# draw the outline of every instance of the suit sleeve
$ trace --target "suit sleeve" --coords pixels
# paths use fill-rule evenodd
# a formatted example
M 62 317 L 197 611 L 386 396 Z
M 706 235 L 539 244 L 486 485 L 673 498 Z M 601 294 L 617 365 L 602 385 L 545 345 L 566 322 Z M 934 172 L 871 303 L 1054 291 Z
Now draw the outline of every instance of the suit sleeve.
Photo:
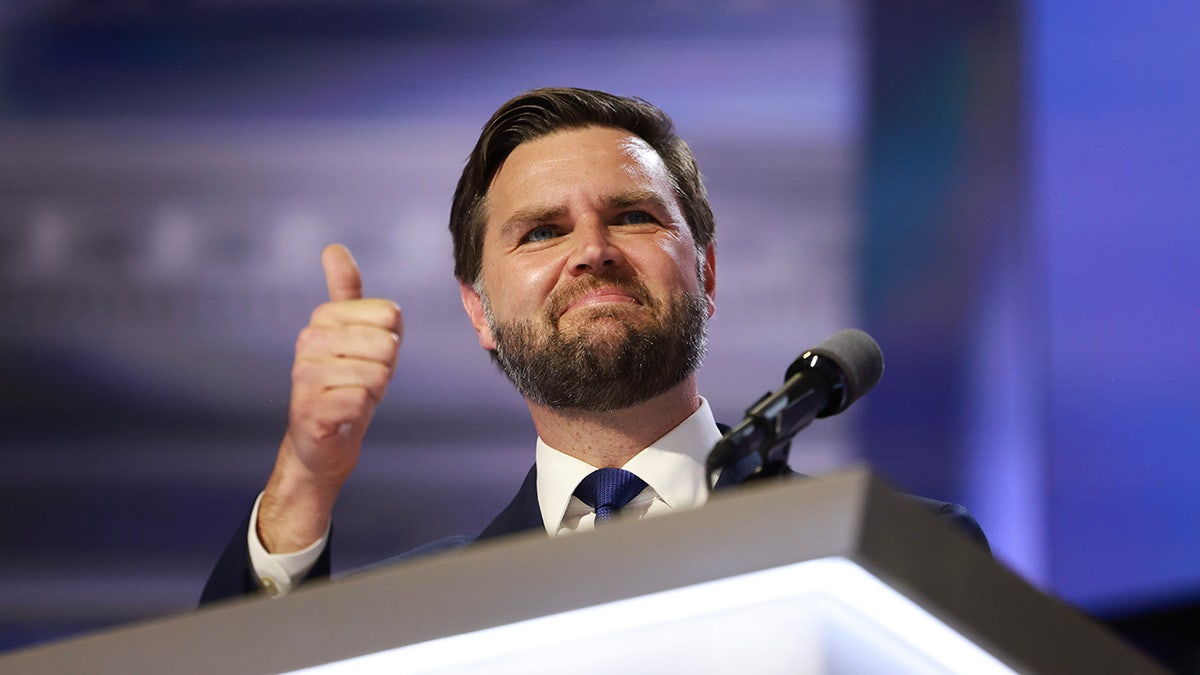
M 252 566 L 247 545 L 250 518 L 248 514 L 232 537 L 210 574 L 201 595 L 200 601 L 201 605 L 225 599 L 256 594 L 262 592 Z M 329 541 L 304 580 L 329 577 L 331 568 L 331 544 L 332 534 Z

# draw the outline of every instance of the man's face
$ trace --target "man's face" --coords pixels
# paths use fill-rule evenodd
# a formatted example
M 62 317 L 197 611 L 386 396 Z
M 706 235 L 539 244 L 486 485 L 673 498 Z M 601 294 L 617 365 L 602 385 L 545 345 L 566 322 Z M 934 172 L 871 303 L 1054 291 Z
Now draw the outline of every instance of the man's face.
M 691 232 L 681 213 L 667 171 L 658 154 L 642 140 L 624 130 L 592 127 L 555 133 L 517 146 L 497 173 L 487 195 L 481 278 L 477 287 L 463 285 L 463 300 L 483 347 L 488 349 L 524 396 L 550 407 L 608 410 L 631 406 L 669 389 L 694 372 L 704 351 L 705 322 L 713 311 L 714 261 L 711 245 L 699 261 Z

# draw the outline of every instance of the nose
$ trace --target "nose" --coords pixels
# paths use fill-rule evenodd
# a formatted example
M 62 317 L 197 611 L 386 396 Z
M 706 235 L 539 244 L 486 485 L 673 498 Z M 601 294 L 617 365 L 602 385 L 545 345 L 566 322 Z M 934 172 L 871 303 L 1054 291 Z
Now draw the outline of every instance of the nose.
M 570 235 L 573 240 L 569 267 L 573 274 L 594 273 L 606 268 L 618 267 L 624 264 L 624 258 L 620 249 L 614 242 L 609 228 L 596 217 L 588 216 L 581 218 Z

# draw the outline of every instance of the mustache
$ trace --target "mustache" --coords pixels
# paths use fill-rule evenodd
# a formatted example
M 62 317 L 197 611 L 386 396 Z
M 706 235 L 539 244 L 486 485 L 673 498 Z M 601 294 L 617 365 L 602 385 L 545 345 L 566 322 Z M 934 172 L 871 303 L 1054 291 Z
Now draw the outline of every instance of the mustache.
M 581 297 L 596 290 L 606 288 L 616 288 L 627 293 L 645 307 L 653 309 L 656 305 L 647 286 L 637 278 L 618 279 L 597 277 L 588 275 L 583 277 L 577 282 L 554 292 L 550 297 L 547 307 L 548 317 L 553 320 L 560 316 L 569 305 Z

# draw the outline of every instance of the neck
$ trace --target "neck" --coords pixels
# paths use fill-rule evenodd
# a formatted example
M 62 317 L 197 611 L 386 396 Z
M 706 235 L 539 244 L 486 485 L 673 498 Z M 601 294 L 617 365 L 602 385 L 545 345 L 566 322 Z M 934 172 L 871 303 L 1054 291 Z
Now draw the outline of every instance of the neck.
M 527 401 L 535 428 L 543 441 L 558 450 L 598 468 L 621 467 L 642 450 L 680 424 L 699 408 L 700 402 L 695 376 L 692 375 L 679 385 L 649 400 L 631 407 L 613 411 L 599 412 L 551 408 Z

